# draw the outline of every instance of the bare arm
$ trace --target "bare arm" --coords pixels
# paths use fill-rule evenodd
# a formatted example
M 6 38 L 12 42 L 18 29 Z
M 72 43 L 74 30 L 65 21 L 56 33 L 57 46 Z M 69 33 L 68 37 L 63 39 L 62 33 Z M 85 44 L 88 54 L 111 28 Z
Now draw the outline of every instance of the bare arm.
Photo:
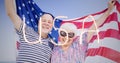
M 14 2 L 16 1 L 14 0 L 5 0 L 6 10 L 6 11 L 8 15 L 12 21 L 16 29 L 19 30 L 20 25 L 22 21 L 18 15 L 16 14 Z
M 108 2 L 108 9 L 107 10 L 101 17 L 96 20 L 97 28 L 104 23 L 105 20 L 108 16 L 114 7 L 115 1 L 112 0 Z M 92 32 L 88 32 L 88 43 L 92 37 L 94 33 Z M 91 30 L 95 30 L 96 29 L 94 24 L 88 29 Z

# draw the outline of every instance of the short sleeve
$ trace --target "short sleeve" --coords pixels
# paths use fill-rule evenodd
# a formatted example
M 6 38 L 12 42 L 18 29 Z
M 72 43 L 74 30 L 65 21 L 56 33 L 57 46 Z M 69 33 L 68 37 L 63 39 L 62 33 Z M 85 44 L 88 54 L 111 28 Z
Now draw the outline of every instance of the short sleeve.
M 23 29 L 24 23 L 22 22 L 19 29 L 17 30 L 16 28 L 16 33 L 19 35 L 20 39 L 26 38 L 28 41 L 32 42 L 38 40 L 39 37 L 38 32 L 34 31 L 35 30 L 31 27 L 27 25 L 25 25 L 24 31 L 25 33 L 23 35 Z M 25 36 L 25 37 L 24 38 L 24 36 Z
M 20 27 L 21 28 L 17 29 L 15 27 L 16 32 L 18 35 L 22 34 L 23 24 L 23 22 L 21 22 Z

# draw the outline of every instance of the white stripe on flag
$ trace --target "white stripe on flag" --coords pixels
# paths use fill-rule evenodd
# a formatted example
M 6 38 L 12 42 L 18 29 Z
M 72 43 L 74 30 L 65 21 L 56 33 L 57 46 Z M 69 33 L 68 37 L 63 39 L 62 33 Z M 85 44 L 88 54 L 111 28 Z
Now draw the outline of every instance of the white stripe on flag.
M 117 63 L 107 58 L 100 56 L 95 55 L 97 56 L 92 57 L 94 56 L 88 56 L 86 59 L 85 63 Z
M 111 21 L 110 23 L 105 23 L 102 27 L 98 28 L 100 31 L 104 31 L 108 29 L 112 29 L 119 30 L 117 25 L 119 24 L 115 21 Z
M 120 45 L 120 40 L 113 38 L 107 37 L 105 38 L 100 40 L 100 43 L 96 42 L 98 41 L 96 39 L 93 43 L 89 43 L 88 49 L 93 48 L 99 48 L 101 46 L 105 47 L 110 48 L 119 52 L 120 52 L 120 47 L 119 49 Z

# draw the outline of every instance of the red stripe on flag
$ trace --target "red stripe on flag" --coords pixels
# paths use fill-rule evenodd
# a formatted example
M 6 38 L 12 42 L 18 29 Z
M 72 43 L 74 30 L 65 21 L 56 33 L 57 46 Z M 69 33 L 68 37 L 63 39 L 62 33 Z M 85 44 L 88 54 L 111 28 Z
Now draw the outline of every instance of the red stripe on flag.
M 110 37 L 120 40 L 120 35 L 119 31 L 113 29 L 109 29 L 106 31 L 100 31 L 99 34 L 100 39 L 107 38 L 105 37 Z M 94 40 L 98 39 L 97 38 L 97 35 L 94 35 L 90 41 L 91 44 Z
M 117 21 L 118 23 L 118 19 L 117 14 L 116 12 L 112 12 L 114 13 L 110 14 L 106 20 L 100 27 L 107 23 L 110 23 L 112 21 Z M 64 21 L 60 24 L 67 23 L 74 23 L 77 27 L 78 29 L 82 28 L 82 22 L 77 21 L 79 22 L 77 22 L 73 21 L 69 20 L 71 21 Z M 84 27 L 85 28 L 89 28 L 93 23 L 93 21 L 89 21 L 91 22 L 85 22 Z
M 98 48 L 94 48 L 88 49 L 87 56 L 93 56 L 97 55 L 105 57 L 114 61 L 118 63 L 120 63 L 120 52 L 114 50 L 109 48 L 104 47 L 100 47 Z
M 120 5 L 118 1 L 114 4 L 117 6 L 117 10 L 119 11 L 120 14 Z
M 112 21 L 117 21 L 118 23 L 118 19 L 117 14 L 118 13 L 114 12 L 113 13 L 109 15 L 105 21 L 100 27 L 106 23 L 108 23 Z
M 77 30 L 78 29 L 82 28 L 82 22 L 72 22 L 68 21 L 66 22 L 62 22 L 62 24 L 65 23 L 72 23 L 76 25 L 77 26 Z M 89 28 L 93 23 L 94 22 L 85 22 L 85 26 L 83 27 L 88 28 Z

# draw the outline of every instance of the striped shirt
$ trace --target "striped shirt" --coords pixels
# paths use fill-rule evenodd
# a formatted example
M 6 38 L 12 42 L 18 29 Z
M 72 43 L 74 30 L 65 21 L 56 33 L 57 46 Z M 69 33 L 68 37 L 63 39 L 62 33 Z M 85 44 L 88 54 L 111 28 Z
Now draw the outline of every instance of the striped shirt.
M 44 43 L 40 44 L 42 43 L 33 44 L 31 45 L 26 42 L 25 41 L 23 37 L 23 29 L 22 31 L 23 27 L 23 23 L 22 23 L 19 30 L 16 30 L 17 34 L 18 34 L 20 39 L 19 38 L 20 45 L 17 58 L 16 62 L 19 63 L 29 62 L 32 63 L 50 63 L 50 59 L 53 46 L 54 45 L 50 42 L 50 38 L 42 39 L 40 40 Z M 26 25 L 25 30 L 26 39 L 31 42 L 38 40 L 39 34 L 36 32 L 30 27 Z

